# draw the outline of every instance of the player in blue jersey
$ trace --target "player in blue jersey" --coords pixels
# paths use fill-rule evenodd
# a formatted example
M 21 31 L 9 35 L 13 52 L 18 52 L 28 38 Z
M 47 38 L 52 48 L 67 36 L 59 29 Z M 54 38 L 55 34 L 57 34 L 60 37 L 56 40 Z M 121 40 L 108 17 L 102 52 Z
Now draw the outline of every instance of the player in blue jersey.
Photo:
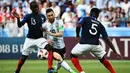
M 76 28 L 76 41 L 78 42 L 74 48 L 72 49 L 71 54 L 71 60 L 73 64 L 80 73 L 85 73 L 80 65 L 78 58 L 79 55 L 82 55 L 86 53 L 90 52 L 96 57 L 98 58 L 96 59 L 100 59 L 99 60 L 110 72 L 111 73 L 116 73 L 116 72 L 108 60 L 107 59 L 106 60 L 104 56 L 106 52 L 105 51 L 99 43 L 99 38 L 101 34 L 102 36 L 102 37 L 105 41 L 110 47 L 117 56 L 117 57 L 122 58 L 122 56 L 118 53 L 117 52 L 114 47 L 104 27 L 97 19 L 100 12 L 99 9 L 95 8 L 92 8 L 90 12 L 90 16 L 88 17 L 84 17 L 80 19 Z M 80 35 L 79 37 L 80 28 L 82 28 L 80 42 L 79 39 Z
M 27 23 L 29 30 L 27 36 L 27 38 L 25 40 L 22 51 L 22 55 L 20 59 L 19 60 L 16 70 L 14 73 L 20 73 L 21 68 L 24 63 L 28 57 L 29 55 L 32 51 L 32 47 L 37 46 L 39 48 L 44 48 L 42 49 L 47 48 L 45 49 L 49 50 L 48 48 L 49 46 L 47 41 L 44 37 L 43 39 L 43 33 L 41 29 L 39 29 L 43 26 L 42 25 L 46 20 L 45 16 L 39 13 L 39 7 L 37 3 L 38 2 L 32 1 L 30 4 L 30 8 L 32 11 L 32 13 L 25 15 L 24 19 L 21 21 L 20 22 L 20 18 L 19 15 L 15 12 L 13 12 L 13 14 L 17 19 L 19 29 L 21 27 L 26 23 Z

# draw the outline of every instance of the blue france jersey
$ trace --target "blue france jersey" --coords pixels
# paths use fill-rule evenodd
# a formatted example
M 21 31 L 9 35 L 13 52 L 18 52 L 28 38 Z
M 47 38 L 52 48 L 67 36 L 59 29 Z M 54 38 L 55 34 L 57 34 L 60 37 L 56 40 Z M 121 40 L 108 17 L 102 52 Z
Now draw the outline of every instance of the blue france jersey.
M 32 38 L 35 39 L 43 37 L 43 32 L 39 29 L 43 26 L 42 25 L 46 20 L 45 16 L 41 14 L 33 14 L 33 13 L 25 15 L 24 19 L 21 21 L 23 26 L 26 22 L 27 23 L 29 30 L 27 36 L 28 38 Z
M 101 34 L 103 38 L 108 37 L 107 33 L 104 27 L 96 18 L 92 17 L 83 17 L 83 19 L 82 17 L 78 23 L 78 25 L 82 25 L 81 37 L 80 44 L 89 44 L 98 45 L 99 44 L 99 40 L 100 34 Z

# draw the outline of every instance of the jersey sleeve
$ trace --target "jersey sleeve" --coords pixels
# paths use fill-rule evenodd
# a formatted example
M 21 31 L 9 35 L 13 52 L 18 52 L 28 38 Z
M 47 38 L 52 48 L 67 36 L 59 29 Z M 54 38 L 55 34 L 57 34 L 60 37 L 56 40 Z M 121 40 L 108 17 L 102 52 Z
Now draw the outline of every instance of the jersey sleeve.
M 44 21 L 45 23 L 46 19 L 45 15 L 41 14 L 42 20 L 43 23 Z
M 62 20 L 59 20 L 58 29 L 60 31 L 64 31 L 64 27 L 63 22 Z
M 28 20 L 28 15 L 29 17 L 28 13 L 27 16 L 26 14 L 21 22 L 19 18 L 17 21 L 17 23 L 19 28 L 23 26 Z
M 108 35 L 104 26 L 101 24 L 101 33 L 103 38 L 108 37 Z
M 46 27 L 46 23 L 42 23 L 42 28 L 45 28 Z
M 29 16 L 29 14 L 26 14 L 21 22 L 23 23 L 21 24 L 25 24 L 28 20 Z
M 42 24 L 42 28 L 46 29 L 47 31 L 47 27 L 46 22 Z
M 83 25 L 85 21 L 84 18 L 86 17 L 83 17 L 79 20 L 78 25 Z
M 46 23 L 43 23 L 42 25 L 42 29 L 43 28 L 47 30 Z M 43 35 L 46 39 L 47 37 L 47 36 L 46 32 L 43 32 Z

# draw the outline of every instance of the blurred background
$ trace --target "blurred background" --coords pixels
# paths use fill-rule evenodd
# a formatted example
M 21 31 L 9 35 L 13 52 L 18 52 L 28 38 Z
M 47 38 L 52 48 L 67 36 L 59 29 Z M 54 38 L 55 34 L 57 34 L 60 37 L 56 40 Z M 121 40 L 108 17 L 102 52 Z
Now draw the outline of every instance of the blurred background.
M 99 16 L 98 19 L 105 27 L 117 51 L 123 55 L 124 59 L 129 60 L 130 60 L 130 0 L 35 0 L 39 3 L 40 11 L 41 13 L 45 15 L 46 14 L 45 10 L 50 7 L 53 9 L 56 15 L 56 18 L 61 19 L 63 20 L 65 28 L 64 35 L 65 43 L 67 48 L 67 52 L 66 57 L 69 58 L 69 55 L 71 50 L 75 44 L 75 39 L 74 41 L 75 33 L 75 28 L 78 21 L 81 17 L 88 16 L 90 12 L 91 8 L 97 7 L 101 11 Z M 21 21 L 25 15 L 32 12 L 31 11 L 29 5 L 32 0 L 0 0 L 0 59 L 18 59 L 21 54 L 20 53 L 22 47 L 26 36 L 28 31 L 28 28 L 26 24 L 21 28 L 18 28 L 17 25 L 17 21 L 15 17 L 11 14 L 12 11 L 16 9 L 17 12 L 20 16 Z M 101 38 L 100 41 L 102 45 L 107 52 L 106 57 L 110 59 L 117 59 L 114 55 L 113 57 L 113 53 L 110 49 Z M 34 50 L 32 57 L 29 58 L 33 59 L 36 59 L 36 56 L 37 50 L 38 49 Z M 96 59 L 89 54 L 89 55 L 80 58 Z

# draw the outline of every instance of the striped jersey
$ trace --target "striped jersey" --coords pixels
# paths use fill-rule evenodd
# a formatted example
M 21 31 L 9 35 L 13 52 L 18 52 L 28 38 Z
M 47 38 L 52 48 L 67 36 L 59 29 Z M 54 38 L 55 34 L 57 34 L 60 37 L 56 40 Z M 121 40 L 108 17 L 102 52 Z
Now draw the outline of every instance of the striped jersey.
M 52 23 L 48 22 L 48 20 L 44 23 L 43 23 L 42 27 L 48 31 L 50 31 L 52 33 L 58 33 L 60 31 L 64 31 L 64 28 L 63 21 L 58 19 L 54 19 L 56 20 Z M 65 46 L 63 36 L 61 37 L 56 37 L 48 35 L 49 34 L 42 33 L 45 34 L 46 38 L 49 39 L 53 40 L 53 45 L 52 43 L 53 48 L 60 49 L 64 48 Z

